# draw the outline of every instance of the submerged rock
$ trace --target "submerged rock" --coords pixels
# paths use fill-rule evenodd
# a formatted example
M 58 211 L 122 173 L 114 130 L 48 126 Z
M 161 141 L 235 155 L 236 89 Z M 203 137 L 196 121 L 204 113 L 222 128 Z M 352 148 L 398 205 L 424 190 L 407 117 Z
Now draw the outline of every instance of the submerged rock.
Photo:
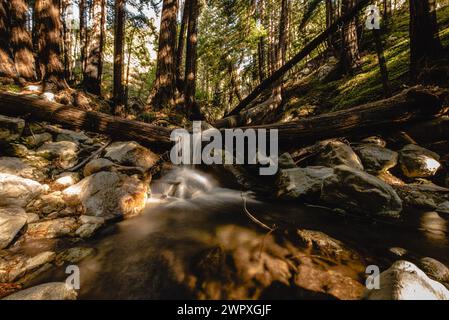
M 380 289 L 365 290 L 365 299 L 372 300 L 449 300 L 449 291 L 440 283 L 431 279 L 421 270 L 417 266 L 410 262 L 401 260 L 396 262 L 387 270 L 380 274 Z
M 102 217 L 129 216 L 133 216 L 140 213 L 144 207 L 147 199 L 148 186 L 145 185 L 135 177 L 131 177 L 113 172 L 107 172 L 101 171 L 85 178 L 78 183 L 64 190 L 63 195 L 65 200 L 72 205 L 82 205 L 84 213 L 87 215 Z
M 280 170 L 280 171 L 277 183 L 278 187 L 278 192 L 277 196 L 282 199 L 290 200 L 305 197 L 319 197 L 324 179 L 332 175 L 333 173 L 333 168 L 317 167 L 296 168 Z
M 351 147 L 344 143 L 340 141 L 336 140 L 329 140 L 321 142 L 322 146 L 318 154 L 316 161 L 316 165 L 328 167 L 334 167 L 340 165 L 345 165 L 356 169 L 363 170 L 363 165 L 360 159 L 357 154 L 353 151 Z
M 139 167 L 144 168 L 142 169 L 147 170 L 153 166 L 159 159 L 158 155 L 154 153 L 148 149 L 133 141 L 126 142 L 117 142 L 113 143 L 106 148 L 104 157 L 109 159 L 116 163 L 123 165 Z
M 369 172 L 383 172 L 395 167 L 398 161 L 398 153 L 380 146 L 371 144 L 365 144 L 353 148 L 360 158 L 362 162 L 365 169 Z
M 24 210 L 20 208 L 0 208 L 0 250 L 6 248 L 13 240 L 22 228 L 23 228 L 27 221 Z
M 38 196 L 45 191 L 44 186 L 39 183 L 35 181 L 30 179 L 26 179 L 15 175 L 0 173 L 0 206 L 18 206 L 22 207 L 26 206 L 29 202 Z
M 350 211 L 368 215 L 383 216 L 394 218 L 399 218 L 402 210 L 402 201 L 392 187 L 376 177 L 362 171 L 343 165 L 334 168 L 334 174 L 326 178 L 323 183 L 321 198 L 325 202 Z
M 439 155 L 431 151 L 421 147 L 413 144 L 409 144 L 402 149 L 399 153 L 399 161 L 401 169 L 404 175 L 410 178 L 424 178 L 433 176 L 441 166 L 439 162 Z
M 10 141 L 17 140 L 22 134 L 23 130 L 25 126 L 25 121 L 19 118 L 14 118 L 1 115 L 0 116 L 0 141 L 4 141 L 8 142 Z
M 4 298 L 3 300 L 76 300 L 77 296 L 77 291 L 63 282 L 53 282 L 39 285 L 23 290 L 17 292 Z

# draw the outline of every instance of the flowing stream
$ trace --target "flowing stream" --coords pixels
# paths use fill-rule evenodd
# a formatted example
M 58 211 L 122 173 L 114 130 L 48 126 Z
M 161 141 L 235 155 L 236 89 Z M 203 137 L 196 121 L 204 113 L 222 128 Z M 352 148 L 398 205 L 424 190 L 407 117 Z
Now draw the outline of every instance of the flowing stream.
M 291 245 L 283 242 L 250 220 L 243 210 L 241 191 L 224 188 L 226 183 L 209 174 L 194 169 L 182 168 L 173 170 L 152 184 L 152 194 L 145 211 L 141 216 L 109 226 L 94 239 L 82 244 L 96 249 L 96 253 L 79 264 L 81 275 L 81 287 L 79 298 L 86 299 L 216 298 L 247 298 L 258 297 L 281 298 L 308 298 L 316 296 L 310 292 L 296 292 L 289 290 L 269 290 L 275 279 L 283 279 L 284 275 L 276 275 L 277 270 L 283 270 L 282 256 L 292 255 Z M 395 247 L 404 248 L 417 255 L 433 257 L 448 265 L 449 244 L 447 231 L 448 223 L 433 212 L 410 212 L 408 219 L 398 225 L 379 221 L 368 221 L 350 216 L 342 216 L 330 210 L 298 204 L 267 203 L 249 197 L 247 207 L 254 215 L 269 225 L 275 222 L 323 232 L 340 241 L 360 254 L 367 264 L 373 261 L 386 268 L 392 260 L 389 249 Z M 329 263 L 324 267 L 341 272 L 362 283 L 361 269 L 350 261 L 343 263 Z M 64 267 L 41 276 L 36 282 L 65 280 Z M 271 259 L 265 258 L 265 269 L 260 269 L 258 258 L 263 256 Z M 277 267 L 270 267 L 276 261 Z M 302 251 L 294 252 L 299 255 Z

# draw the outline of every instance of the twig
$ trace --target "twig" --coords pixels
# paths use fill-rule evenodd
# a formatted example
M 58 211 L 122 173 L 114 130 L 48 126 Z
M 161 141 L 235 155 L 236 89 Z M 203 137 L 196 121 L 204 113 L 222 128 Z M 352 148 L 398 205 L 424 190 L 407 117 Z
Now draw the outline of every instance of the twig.
M 250 213 L 247 208 L 246 201 L 246 197 L 245 197 L 243 192 L 242 191 L 241 196 L 243 200 L 243 207 L 244 211 L 249 218 L 255 223 L 261 227 L 271 232 L 275 231 L 276 227 L 272 227 L 274 228 L 268 226 L 259 220 Z
M 86 163 L 95 158 L 104 151 L 105 148 L 110 145 L 111 141 L 112 140 L 108 140 L 105 144 L 94 152 L 88 157 L 86 158 L 76 165 L 64 171 L 72 172 L 76 171 L 86 164 Z

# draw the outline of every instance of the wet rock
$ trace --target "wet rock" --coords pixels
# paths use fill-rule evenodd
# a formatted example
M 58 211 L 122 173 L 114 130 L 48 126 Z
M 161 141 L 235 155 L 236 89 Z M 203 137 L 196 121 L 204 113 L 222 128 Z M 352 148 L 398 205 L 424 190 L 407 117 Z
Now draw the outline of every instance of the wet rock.
M 334 168 L 334 175 L 324 179 L 321 197 L 322 200 L 339 208 L 368 215 L 383 216 L 394 218 L 399 218 L 402 210 L 402 201 L 392 187 L 381 180 L 367 173 L 347 166 L 342 165 Z
M 62 265 L 65 263 L 77 263 L 81 261 L 87 257 L 95 253 L 95 251 L 93 248 L 77 247 L 73 247 L 75 248 L 70 248 L 58 254 L 56 258 L 56 264 L 58 265 Z
M 35 256 L 31 257 L 21 254 L 0 258 L 0 282 L 13 282 L 18 281 L 23 282 L 31 279 L 36 276 L 42 272 L 42 270 L 47 270 L 48 268 L 55 259 L 56 255 L 55 253 L 50 251 L 46 251 L 39 254 Z
M 283 153 L 278 159 L 278 168 L 281 169 L 290 169 L 295 168 L 297 167 L 292 157 L 289 153 Z
M 67 167 L 71 166 L 76 159 L 78 150 L 78 147 L 76 143 L 68 141 L 61 141 L 57 142 L 47 142 L 43 144 L 40 148 L 38 148 L 36 153 L 37 155 L 49 160 L 55 160 L 59 162 L 63 167 Z
M 380 289 L 365 290 L 365 299 L 372 300 L 449 300 L 449 291 L 440 283 L 431 279 L 421 270 L 415 265 L 407 261 L 402 260 L 396 262 L 387 270 L 380 274 Z
M 305 197 L 315 197 L 320 196 L 322 184 L 325 179 L 333 174 L 333 168 L 318 167 L 312 167 L 288 169 L 280 170 L 277 184 L 278 186 L 278 198 L 289 200 Z
M 449 284 L 449 270 L 444 264 L 437 260 L 429 257 L 425 257 L 421 259 L 420 259 L 418 263 L 418 266 L 431 278 L 436 281 L 443 283 Z
M 23 209 L 19 208 L 0 208 L 0 250 L 6 248 L 13 240 L 26 223 L 28 219 L 22 214 L 24 213 Z
M 404 205 L 405 206 L 413 208 L 421 208 L 434 210 L 446 201 L 445 196 L 449 195 L 449 189 L 443 188 L 431 183 L 427 184 L 419 184 L 397 185 L 392 185 L 392 186 L 402 200 Z
M 439 155 L 431 151 L 416 145 L 410 144 L 400 150 L 399 155 L 399 161 L 401 169 L 404 175 L 410 178 L 419 178 L 432 177 L 437 171 L 440 167 L 439 159 L 440 159 Z
M 58 190 L 61 190 L 71 186 L 79 182 L 80 180 L 80 176 L 78 173 L 74 172 L 64 172 L 57 177 L 53 184 L 53 187 Z
M 87 177 L 95 173 L 102 171 L 111 171 L 114 167 L 115 164 L 111 161 L 107 159 L 103 158 L 98 158 L 100 159 L 96 159 L 92 160 L 86 164 L 83 170 L 84 177 Z
M 106 148 L 104 157 L 109 159 L 116 163 L 123 165 L 131 166 L 140 167 L 146 170 L 150 168 L 158 161 L 159 157 L 154 153 L 136 142 L 132 141 L 126 142 L 117 142 L 113 143 Z
M 50 133 L 44 132 L 46 133 L 36 134 L 32 135 L 24 138 L 23 139 L 24 144 L 29 148 L 33 149 L 38 147 L 42 145 L 43 143 L 47 142 L 52 141 L 52 136 Z
M 316 161 L 316 165 L 328 167 L 334 167 L 340 165 L 345 165 L 356 169 L 363 170 L 363 166 L 361 161 L 357 154 L 353 151 L 351 147 L 344 143 L 336 140 L 329 140 L 322 142 L 321 141 L 322 147 L 318 154 Z
M 90 238 L 95 234 L 97 230 L 99 230 L 102 226 L 102 224 L 88 223 L 80 226 L 76 231 L 76 235 L 82 238 L 86 238 L 84 239 Z
M 45 178 L 45 171 L 39 169 L 31 165 L 29 161 L 22 159 L 14 157 L 0 157 L 0 172 L 9 174 L 19 176 L 23 178 L 36 180 L 39 181 L 43 181 Z
M 362 142 L 366 144 L 375 145 L 381 147 L 386 147 L 386 141 L 380 137 L 376 136 L 372 136 L 363 139 Z
M 449 201 L 445 201 L 441 203 L 436 207 L 436 210 L 444 219 L 449 220 Z
M 112 172 L 107 172 L 101 171 L 85 178 L 78 183 L 64 190 L 63 193 L 64 199 L 69 203 L 75 205 L 81 204 L 86 215 L 102 217 L 127 216 L 133 216 L 139 214 L 145 206 L 148 187 L 136 178 Z
M 72 288 L 63 282 L 53 282 L 39 285 L 23 290 L 17 292 L 4 298 L 3 300 L 76 300 L 77 296 L 77 292 Z
M 13 118 L 1 115 L 0 116 L 0 141 L 8 142 L 11 141 L 17 140 L 22 134 L 23 130 L 25 126 L 25 121 L 19 118 Z
M 387 149 L 383 147 L 371 144 L 365 144 L 353 148 L 360 158 L 366 171 L 371 172 L 384 172 L 396 166 L 398 161 L 398 153 L 394 151 Z
M 51 220 L 37 222 L 28 224 L 27 230 L 24 236 L 28 239 L 50 239 L 62 237 L 69 237 L 74 236 L 77 229 L 79 228 L 80 224 L 76 218 L 68 217 L 63 218 L 59 218 Z
M 44 186 L 39 183 L 35 181 L 30 179 L 26 179 L 15 175 L 0 173 L 0 206 L 18 206 L 22 207 L 26 206 L 29 202 L 38 196 L 45 191 Z

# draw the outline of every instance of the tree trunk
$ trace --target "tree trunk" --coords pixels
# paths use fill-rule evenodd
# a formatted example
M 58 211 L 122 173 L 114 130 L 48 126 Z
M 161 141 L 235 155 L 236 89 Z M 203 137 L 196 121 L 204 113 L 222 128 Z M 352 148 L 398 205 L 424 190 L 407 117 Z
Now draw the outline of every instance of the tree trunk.
M 362 8 L 370 2 L 370 0 L 359 0 L 355 6 L 349 12 L 338 19 L 328 28 L 310 42 L 293 57 L 271 75 L 262 82 L 228 114 L 229 116 L 236 115 L 244 109 L 263 92 L 271 87 L 272 83 L 282 78 L 285 73 L 293 68 L 298 63 L 307 56 L 319 45 L 338 29 L 341 24 L 346 22 L 353 18 Z
M 342 39 L 341 57 L 340 61 L 342 68 L 345 73 L 352 73 L 355 68 L 357 68 L 360 58 L 358 45 L 358 41 L 356 21 L 355 17 L 344 24 L 342 28 Z M 345 14 L 353 8 L 355 4 L 355 0 L 342 0 L 342 13 Z
M 410 14 L 410 74 L 412 81 L 416 80 L 422 68 L 424 68 L 441 55 L 442 47 L 438 34 L 438 28 L 436 16 L 435 0 L 409 0 Z
M 72 23 L 73 17 L 72 0 L 63 0 L 62 7 L 63 14 L 64 46 L 64 72 L 66 80 L 72 80 L 73 59 L 72 54 L 73 54 L 72 39 Z
M 86 0 L 79 0 L 79 42 L 80 46 L 81 66 L 81 70 L 84 75 L 85 63 L 86 65 L 87 48 L 87 44 L 86 15 Z
M 150 96 L 150 104 L 154 110 L 159 110 L 165 107 L 170 107 L 174 106 L 174 101 L 176 89 L 176 44 L 177 24 L 178 0 L 164 0 L 163 4 L 160 28 L 156 75 L 155 83 L 152 94 Z
M 197 29 L 199 13 L 199 5 L 198 0 L 192 0 L 189 15 L 189 19 L 187 37 L 186 57 L 185 78 L 185 88 L 184 90 L 187 113 L 192 120 L 200 120 L 203 118 L 200 109 L 195 100 L 196 86 L 197 58 L 197 44 L 198 40 Z
M 115 0 L 115 21 L 114 44 L 114 72 L 113 89 L 113 103 L 114 101 L 113 111 L 116 115 L 122 112 L 124 107 L 124 88 L 123 84 L 124 64 L 124 50 L 123 45 L 124 31 L 125 9 L 125 0 Z
M 190 0 L 185 0 L 184 5 L 181 24 L 180 29 L 178 41 L 176 61 L 176 81 L 177 87 L 179 92 L 183 92 L 184 89 L 183 60 L 185 46 L 186 34 L 188 23 L 190 7 Z
M 376 49 L 380 71 L 383 88 L 385 97 L 390 97 L 391 95 L 391 91 L 389 83 L 388 75 L 388 71 L 385 57 L 383 48 L 380 34 L 380 30 L 374 29 L 373 28 L 373 33 L 376 45 Z
M 84 86 L 87 92 L 100 96 L 101 94 L 101 73 L 103 61 L 102 57 L 103 39 L 103 19 L 105 0 L 93 0 L 92 7 L 93 5 L 93 22 L 92 24 L 89 43 L 87 47 L 87 58 L 86 67 L 84 73 Z
M 61 58 L 61 26 L 59 0 L 36 0 L 35 4 L 36 18 L 36 25 L 38 41 L 38 55 L 44 90 L 58 90 L 67 87 L 64 77 L 64 70 Z
M 0 0 L 0 77 L 12 78 L 16 79 L 18 75 L 12 58 L 11 45 L 11 38 L 10 19 L 9 0 Z
M 32 38 L 26 27 L 26 17 L 28 6 L 25 0 L 11 0 L 10 14 L 11 20 L 11 44 L 13 52 L 16 69 L 20 77 L 22 77 L 27 80 L 34 80 L 36 76 L 35 71 L 35 62 L 33 52 Z

